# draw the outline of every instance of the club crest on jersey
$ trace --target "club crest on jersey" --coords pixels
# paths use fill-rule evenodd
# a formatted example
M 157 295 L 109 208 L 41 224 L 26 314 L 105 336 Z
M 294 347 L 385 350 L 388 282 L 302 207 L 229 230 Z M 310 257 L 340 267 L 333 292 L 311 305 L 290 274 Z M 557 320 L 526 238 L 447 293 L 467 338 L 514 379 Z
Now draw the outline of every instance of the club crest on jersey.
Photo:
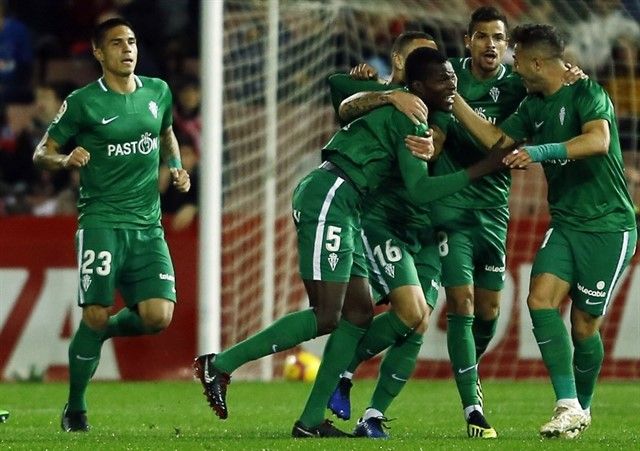
M 337 255 L 337 254 L 332 252 L 328 257 L 328 261 L 332 271 L 334 271 L 338 263 L 339 259 Z
M 92 280 L 90 275 L 86 274 L 82 276 L 81 282 L 83 290 L 86 292 L 91 284 Z
M 559 119 L 562 126 L 564 123 L 565 116 L 566 114 L 566 110 L 564 106 L 562 107 L 561 108 L 559 114 Z
M 497 103 L 500 93 L 500 89 L 494 86 L 490 89 L 489 94 L 495 103 L 496 101 Z
M 394 278 L 395 278 L 395 266 L 389 263 L 387 263 L 384 268 L 385 271 L 389 277 Z
M 67 101 L 65 100 L 60 107 L 56 115 L 52 121 L 53 125 L 54 124 L 58 123 L 61 118 L 67 110 Z
M 156 120 L 158 116 L 158 106 L 155 101 L 150 101 L 148 107 L 151 113 Z

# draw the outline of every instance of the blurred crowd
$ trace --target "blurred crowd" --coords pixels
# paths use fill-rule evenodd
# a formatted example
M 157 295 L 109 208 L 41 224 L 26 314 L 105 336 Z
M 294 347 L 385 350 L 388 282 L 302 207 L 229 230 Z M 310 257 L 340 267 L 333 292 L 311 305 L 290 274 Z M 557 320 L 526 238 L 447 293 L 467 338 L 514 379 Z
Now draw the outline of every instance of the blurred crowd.
M 201 124 L 200 113 L 201 89 L 198 77 L 200 0 L 0 0 L 0 216 L 19 214 L 43 215 L 74 214 L 77 195 L 78 175 L 72 172 L 51 173 L 35 169 L 31 162 L 32 152 L 66 95 L 100 73 L 91 55 L 90 33 L 95 24 L 114 16 L 122 16 L 131 22 L 138 36 L 139 58 L 136 73 L 164 78 L 171 86 L 174 96 L 174 126 L 181 148 L 183 164 L 190 172 L 193 188 L 187 196 L 173 191 L 166 168 L 161 168 L 160 177 L 163 210 L 173 215 L 172 227 L 179 229 L 189 226 L 197 213 L 197 182 Z M 638 202 L 640 195 L 640 0 L 592 0 L 551 2 L 546 0 L 429 0 L 429 21 L 402 14 L 382 16 L 368 1 L 351 19 L 357 26 L 358 41 L 374 43 L 371 47 L 362 47 L 360 55 L 338 55 L 338 66 L 348 67 L 364 60 L 377 67 L 382 77 L 391 70 L 388 58 L 394 38 L 405 30 L 421 30 L 432 34 L 448 56 L 464 56 L 463 38 L 469 15 L 479 6 L 489 4 L 502 8 L 512 25 L 524 22 L 553 23 L 567 35 L 567 58 L 607 88 L 615 104 L 631 190 Z M 251 67 L 264 61 L 264 33 L 257 21 L 244 20 L 225 31 L 228 47 L 236 50 L 225 53 L 225 65 L 233 61 L 238 70 L 261 73 L 260 67 Z M 228 76 L 225 95 L 247 97 L 247 91 L 263 92 L 263 79 Z M 288 24 L 284 14 L 279 35 L 281 45 L 293 40 L 291 30 L 301 24 Z M 301 50 L 292 45 L 294 64 L 280 64 L 279 70 L 295 70 Z M 255 0 L 232 0 L 224 8 L 242 10 Z M 424 1 L 404 0 L 407 4 L 414 2 L 416 8 L 424 8 Z M 283 84 L 278 91 L 290 89 Z

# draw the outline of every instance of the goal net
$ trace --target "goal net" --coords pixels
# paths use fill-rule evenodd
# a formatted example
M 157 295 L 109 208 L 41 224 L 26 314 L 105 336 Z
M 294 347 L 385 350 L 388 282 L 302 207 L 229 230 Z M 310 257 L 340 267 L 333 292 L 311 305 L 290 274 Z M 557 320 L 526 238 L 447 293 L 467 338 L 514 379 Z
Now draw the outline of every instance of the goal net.
M 487 3 L 498 7 L 507 15 L 511 25 L 527 22 L 553 23 L 567 34 L 569 59 L 582 67 L 588 75 L 607 87 L 616 106 L 629 182 L 636 204 L 640 202 L 639 142 L 640 76 L 638 53 L 640 34 L 638 2 L 514 0 L 508 1 L 453 0 L 271 1 L 224 0 L 223 212 L 221 333 L 223 349 L 237 343 L 288 312 L 307 306 L 307 298 L 297 273 L 297 251 L 290 204 L 292 190 L 299 179 L 320 162 L 320 148 L 338 128 L 328 96 L 327 76 L 364 61 L 376 66 L 382 76 L 389 72 L 389 52 L 395 36 L 406 30 L 423 30 L 433 35 L 441 50 L 451 57 L 465 55 L 463 37 L 472 10 Z M 514 173 L 510 202 L 511 218 L 508 245 L 508 270 L 498 330 L 480 369 L 483 377 L 530 377 L 544 374 L 525 303 L 532 258 L 548 225 L 545 182 L 540 167 Z M 623 276 L 604 330 L 606 357 L 603 373 L 605 377 L 640 377 L 639 316 L 640 268 L 636 263 Z M 427 377 L 450 377 L 446 346 L 444 300 L 442 292 L 421 352 L 417 375 Z M 259 361 L 244 366 L 236 373 L 243 378 L 278 377 L 284 356 L 277 354 L 266 372 Z M 320 354 L 322 340 L 306 346 Z M 373 365 L 365 366 L 361 374 L 372 374 Z

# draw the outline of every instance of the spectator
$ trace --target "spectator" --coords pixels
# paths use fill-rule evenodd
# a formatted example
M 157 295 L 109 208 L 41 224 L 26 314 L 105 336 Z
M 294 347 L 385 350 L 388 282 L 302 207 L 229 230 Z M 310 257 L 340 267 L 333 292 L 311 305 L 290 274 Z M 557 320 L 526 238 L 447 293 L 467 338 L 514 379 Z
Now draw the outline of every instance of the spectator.
M 5 199 L 5 213 L 11 214 L 32 213 L 39 215 L 59 214 L 56 197 L 59 192 L 70 189 L 72 182 L 72 176 L 70 172 L 60 172 L 55 174 L 37 169 L 33 164 L 32 159 L 33 150 L 45 132 L 48 125 L 55 117 L 61 106 L 64 99 L 76 86 L 67 82 L 44 83 L 37 86 L 35 90 L 35 100 L 33 110 L 33 115 L 27 127 L 15 137 L 7 125 L 3 129 L 3 135 L 7 138 L 4 142 L 2 156 L 2 177 L 6 184 Z M 13 141 L 8 139 L 12 136 Z M 64 210 L 69 211 L 66 206 Z
M 174 128 L 176 132 L 188 136 L 193 144 L 196 153 L 200 153 L 201 121 L 200 111 L 202 96 L 199 79 L 195 76 L 191 75 L 184 75 L 176 82 L 173 114 L 174 116 Z
M 5 103 L 27 103 L 31 101 L 30 83 L 33 63 L 33 49 L 29 30 L 22 22 L 7 15 L 6 4 L 5 0 L 0 0 L 0 102 Z

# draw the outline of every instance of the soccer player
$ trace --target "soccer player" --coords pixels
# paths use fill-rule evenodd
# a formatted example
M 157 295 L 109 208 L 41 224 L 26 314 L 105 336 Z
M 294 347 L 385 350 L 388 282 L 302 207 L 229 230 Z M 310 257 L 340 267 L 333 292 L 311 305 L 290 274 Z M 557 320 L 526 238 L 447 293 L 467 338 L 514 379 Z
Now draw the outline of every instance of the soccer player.
M 438 234 L 439 250 L 442 267 L 442 283 L 445 288 L 447 308 L 447 345 L 452 368 L 467 425 L 468 437 L 493 438 L 497 433 L 484 418 L 482 392 L 478 374 L 478 362 L 496 332 L 501 292 L 504 287 L 507 226 L 509 217 L 508 200 L 511 178 L 507 170 L 487 176 L 464 190 L 432 203 L 432 217 Z M 514 111 L 526 93 L 520 78 L 512 72 L 512 68 L 502 63 L 508 45 L 508 25 L 506 17 L 494 7 L 486 6 L 473 11 L 464 42 L 471 57 L 451 59 L 459 81 L 459 93 L 473 109 L 493 123 L 499 124 Z M 454 172 L 482 158 L 486 151 L 474 141 L 460 124 L 454 121 L 433 123 L 445 136 L 444 149 L 435 165 L 434 174 L 445 174 Z
M 512 168 L 523 168 L 534 162 L 542 163 L 548 184 L 548 201 L 552 221 L 534 261 L 527 302 L 533 325 L 533 332 L 549 375 L 557 399 L 553 417 L 539 429 L 543 437 L 576 438 L 591 422 L 590 410 L 596 382 L 603 360 L 603 345 L 599 331 L 616 283 L 634 253 L 637 234 L 632 202 L 626 188 L 615 114 L 610 98 L 601 86 L 590 80 L 580 80 L 569 87 L 564 83 L 563 40 L 551 25 L 529 24 L 514 28 L 514 68 L 522 78 L 528 94 L 515 113 L 497 127 L 478 115 L 458 97 L 453 110 L 459 119 L 485 146 L 506 134 L 506 142 L 526 139 L 529 144 L 513 152 L 504 162 Z M 568 294 L 571 298 L 571 337 L 563 324 L 559 306 Z
M 134 75 L 137 58 L 136 37 L 130 23 L 115 17 L 99 24 L 92 35 L 93 53 L 102 68 L 102 77 L 68 96 L 34 152 L 34 163 L 46 170 L 78 169 L 80 173 L 79 223 L 76 238 L 77 259 L 79 268 L 78 304 L 83 309 L 81 322 L 69 346 L 69 397 L 62 414 L 61 427 L 66 432 L 89 431 L 85 393 L 90 379 L 97 368 L 103 342 L 110 337 L 155 334 L 166 328 L 171 321 L 176 299 L 174 271 L 161 223 L 158 183 L 158 169 L 161 156 L 172 169 L 173 184 L 184 193 L 190 189 L 189 175 L 181 168 L 178 144 L 172 129 L 172 94 L 163 80 Z M 116 287 L 124 299 L 126 307 L 110 317 Z M 68 155 L 60 154 L 60 148 L 73 139 L 77 145 Z
M 395 180 L 369 197 L 363 217 L 363 230 L 368 256 L 370 279 L 379 303 L 390 303 L 390 310 L 376 316 L 360 343 L 354 357 L 329 401 L 328 407 L 342 419 L 350 418 L 349 394 L 353 373 L 360 363 L 390 346 L 381 366 L 379 380 L 368 407 L 355 428 L 354 435 L 385 439 L 389 435 L 384 431 L 385 411 L 406 383 L 413 371 L 430 315 L 437 299 L 440 275 L 440 266 L 436 243 L 427 208 L 411 205 L 400 181 Z M 422 32 L 413 31 L 401 34 L 394 42 L 391 57 L 393 68 L 390 81 L 374 80 L 378 75 L 366 64 L 355 67 L 349 75 L 341 74 L 332 75 L 329 80 L 334 108 L 339 109 L 341 122 L 347 120 L 382 104 L 391 103 L 413 120 L 424 121 L 428 110 L 421 99 L 400 89 L 404 85 L 406 57 L 414 49 L 423 47 L 436 48 L 432 37 Z M 409 147 L 426 138 L 410 136 L 405 139 Z M 431 116 L 437 115 L 440 106 L 432 104 Z M 453 73 L 442 80 L 456 81 Z M 346 102 L 341 102 L 346 97 L 358 93 Z
M 317 336 L 332 332 L 325 348 L 325 354 L 318 373 L 324 374 L 322 383 L 315 383 L 304 412 L 292 429 L 293 437 L 315 437 L 348 436 L 324 419 L 324 410 L 340 373 L 347 367 L 370 320 L 372 311 L 366 270 L 361 249 L 360 224 L 364 198 L 396 174 L 402 181 L 412 202 L 422 204 L 460 189 L 478 177 L 504 166 L 495 162 L 504 151 L 491 152 L 485 160 L 467 169 L 441 177 L 430 177 L 425 162 L 413 157 L 406 147 L 404 138 L 415 130 L 413 122 L 393 107 L 383 107 L 349 124 L 335 134 L 323 149 L 324 163 L 301 180 L 293 194 L 293 216 L 297 231 L 300 271 L 311 305 L 310 309 L 288 314 L 264 330 L 218 354 L 207 354 L 197 357 L 195 364 L 196 374 L 204 388 L 204 395 L 219 418 L 227 418 L 226 394 L 231 372 L 244 363 L 275 352 L 287 349 Z M 449 81 L 442 78 L 450 72 L 440 54 L 432 49 L 418 49 L 407 60 L 407 80 L 412 92 L 430 103 L 448 104 L 454 91 Z M 435 84 L 434 74 L 438 74 L 440 83 Z

